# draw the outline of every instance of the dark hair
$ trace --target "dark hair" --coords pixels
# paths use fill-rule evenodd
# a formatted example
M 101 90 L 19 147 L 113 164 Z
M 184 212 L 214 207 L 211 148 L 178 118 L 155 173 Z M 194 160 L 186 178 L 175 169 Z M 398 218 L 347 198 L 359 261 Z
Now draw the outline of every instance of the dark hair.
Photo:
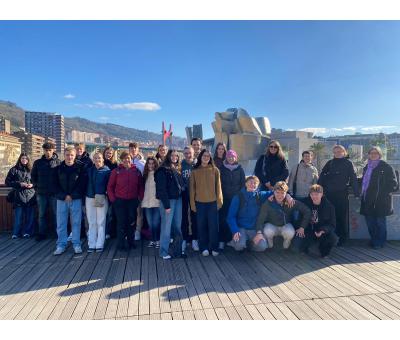
M 116 164 L 117 163 L 116 156 L 116 152 L 111 146 L 107 146 L 103 151 L 103 156 L 104 160 L 108 160 L 107 159 L 105 155 L 106 152 L 110 150 L 114 153 L 113 154 L 110 161 L 111 161 L 112 164 Z
M 210 165 L 211 163 L 212 167 L 216 167 L 215 166 L 212 156 L 211 158 L 211 153 L 210 151 L 206 149 L 202 149 L 197 158 L 197 161 L 194 167 L 195 169 L 200 167 L 202 162 L 201 163 L 201 159 L 204 153 L 207 152 L 210 154 L 210 159 L 208 164 Z
M 138 148 L 139 146 L 137 142 L 133 142 L 129 143 L 129 148 Z
M 130 153 L 127 151 L 122 151 L 119 157 L 121 161 L 124 160 L 127 156 L 131 157 Z
M 19 157 L 16 163 L 16 167 L 19 168 L 25 167 L 29 170 L 27 171 L 30 172 L 32 168 L 31 162 L 30 158 L 28 154 L 24 152 L 22 152 Z M 28 163 L 26 165 L 22 165 L 21 160 L 22 157 L 26 156 L 28 160 Z
M 175 149 L 172 149 L 168 150 L 168 151 L 164 161 L 162 162 L 161 166 L 168 168 L 170 168 L 175 167 L 175 168 L 179 173 L 180 171 L 180 159 L 178 151 Z M 178 154 L 178 159 L 177 163 L 178 163 L 176 167 L 172 162 L 171 157 L 171 156 L 174 152 Z
M 306 154 L 312 155 L 312 152 L 307 150 L 302 152 L 302 157 Z
M 43 149 L 46 150 L 56 149 L 56 145 L 54 143 L 50 142 L 45 142 L 42 146 Z
M 221 159 L 225 160 L 227 151 L 227 147 L 226 147 L 225 143 L 220 142 L 218 143 L 217 144 L 214 152 L 214 156 L 213 159 L 216 160 L 214 159 L 218 158 L 218 149 L 220 145 L 221 147 L 221 144 L 224 148 L 223 158 Z
M 276 154 L 279 159 L 284 160 L 285 160 L 285 157 L 280 144 L 279 141 L 275 140 L 271 140 L 268 145 L 266 152 L 266 156 L 268 156 L 273 155 L 270 152 L 270 145 L 274 143 L 278 148 L 277 147 L 277 152 Z
M 195 137 L 191 139 L 191 143 L 190 144 L 194 143 L 192 142 L 195 141 L 200 141 L 201 145 L 202 143 L 202 139 L 197 137 Z
M 154 171 L 158 170 L 159 164 L 157 160 L 154 156 L 148 156 L 144 167 L 143 176 L 143 177 L 146 182 L 149 172 L 150 172 L 149 169 L 148 163 L 149 161 L 153 161 L 154 163 Z

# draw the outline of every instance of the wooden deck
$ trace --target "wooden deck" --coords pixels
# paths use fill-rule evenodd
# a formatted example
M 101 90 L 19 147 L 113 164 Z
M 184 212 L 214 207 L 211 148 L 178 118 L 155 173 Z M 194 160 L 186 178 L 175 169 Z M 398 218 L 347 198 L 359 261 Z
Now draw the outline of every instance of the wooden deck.
M 364 245 L 354 244 L 344 248 L 336 248 L 329 259 L 320 259 L 278 250 L 258 254 L 246 252 L 239 254 L 229 249 L 216 258 L 204 258 L 190 251 L 188 258 L 164 261 L 157 256 L 157 251 L 142 246 L 127 253 L 117 251 L 115 241 L 109 242 L 104 252 L 74 256 L 71 246 L 65 254 L 58 257 L 53 256 L 54 240 L 37 243 L 33 240 L 10 240 L 9 235 L 1 235 L 0 240 L 0 319 L 205 319 L 260 319 L 400 319 L 400 242 L 392 242 L 383 250 L 371 250 Z

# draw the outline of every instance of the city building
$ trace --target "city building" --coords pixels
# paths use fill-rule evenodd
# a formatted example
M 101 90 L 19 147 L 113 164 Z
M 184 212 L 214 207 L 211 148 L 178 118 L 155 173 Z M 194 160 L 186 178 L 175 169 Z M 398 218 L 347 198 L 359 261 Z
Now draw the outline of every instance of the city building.
M 65 143 L 65 139 L 64 118 L 61 114 L 53 113 L 41 112 L 25 111 L 25 128 L 27 132 L 37 135 L 54 138 L 56 141 L 56 151 L 62 159 L 63 158 Z
M 10 134 L 11 132 L 11 127 L 10 120 L 5 119 L 5 118 L 0 116 L 0 132 L 2 132 Z
M 0 131 L 0 184 L 4 184 L 9 169 L 15 165 L 21 152 L 21 143 L 17 137 Z
M 42 145 L 46 142 L 51 142 L 56 144 L 56 140 L 51 137 L 44 137 L 40 135 L 36 135 L 22 130 L 12 134 L 19 138 L 21 143 L 22 143 L 21 148 L 21 152 L 24 152 L 30 155 L 32 161 L 40 158 L 43 154 Z
M 66 141 L 70 143 L 96 143 L 96 139 L 100 139 L 100 135 L 97 133 L 92 133 L 83 131 L 75 130 L 71 130 L 66 133 Z

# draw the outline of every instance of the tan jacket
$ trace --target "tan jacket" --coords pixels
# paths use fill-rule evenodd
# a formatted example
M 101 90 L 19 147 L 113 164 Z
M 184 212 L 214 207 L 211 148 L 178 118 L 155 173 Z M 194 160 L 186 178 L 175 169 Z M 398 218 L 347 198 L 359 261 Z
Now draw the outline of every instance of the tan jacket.
M 318 172 L 316 168 L 311 164 L 307 165 L 303 162 L 300 162 L 298 165 L 294 166 L 290 174 L 289 179 L 289 191 L 293 194 L 294 181 L 296 174 L 296 170 L 298 169 L 297 173 L 296 188 L 296 198 L 302 198 L 309 196 L 309 190 L 310 186 L 317 183 L 318 179 Z
M 156 184 L 154 178 L 154 171 L 149 171 L 147 179 L 145 185 L 145 190 L 143 199 L 141 204 L 142 208 L 150 208 L 159 207 L 160 205 L 159 201 L 156 197 Z
M 191 207 L 194 212 L 196 211 L 195 202 L 197 201 L 202 203 L 206 203 L 216 201 L 218 209 L 222 208 L 223 200 L 220 177 L 220 173 L 217 167 L 213 167 L 210 165 L 206 167 L 199 166 L 199 168 L 193 169 L 191 174 L 190 181 L 190 203 Z

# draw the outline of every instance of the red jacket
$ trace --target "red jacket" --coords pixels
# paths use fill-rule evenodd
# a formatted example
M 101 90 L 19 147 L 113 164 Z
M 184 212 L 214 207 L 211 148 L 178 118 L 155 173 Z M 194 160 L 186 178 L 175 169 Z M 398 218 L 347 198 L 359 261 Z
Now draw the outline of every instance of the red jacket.
M 110 177 L 107 187 L 108 196 L 111 202 L 114 202 L 117 198 L 124 199 L 136 199 L 142 200 L 144 195 L 144 184 L 142 175 L 140 171 L 132 164 L 130 168 L 126 169 L 121 163 L 117 168 L 112 171 Z

